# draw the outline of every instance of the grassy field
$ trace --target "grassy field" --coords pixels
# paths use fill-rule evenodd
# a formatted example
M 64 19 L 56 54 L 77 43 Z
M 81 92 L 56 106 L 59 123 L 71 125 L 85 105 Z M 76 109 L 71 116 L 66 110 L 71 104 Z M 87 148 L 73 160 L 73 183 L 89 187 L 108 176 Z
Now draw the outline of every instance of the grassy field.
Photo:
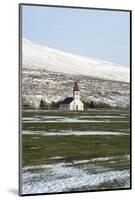
M 77 112 L 44 111 L 28 111 L 23 112 L 23 121 L 22 125 L 23 133 L 22 137 L 23 179 L 23 193 L 42 193 L 79 191 L 85 191 L 107 189 L 126 188 L 130 188 L 130 135 L 129 112 L 121 110 L 89 110 L 91 111 Z M 80 184 L 76 184 L 77 179 Z M 77 135 L 73 135 L 74 131 Z M 58 187 L 54 186 L 54 182 Z M 97 180 L 97 183 L 92 181 Z M 74 184 L 71 184 L 72 180 Z

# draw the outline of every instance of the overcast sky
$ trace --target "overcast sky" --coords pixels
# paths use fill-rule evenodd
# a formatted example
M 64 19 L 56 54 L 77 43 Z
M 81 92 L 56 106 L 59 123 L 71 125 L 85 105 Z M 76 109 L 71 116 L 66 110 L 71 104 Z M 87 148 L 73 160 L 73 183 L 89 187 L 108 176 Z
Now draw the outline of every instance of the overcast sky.
M 46 7 L 36 6 L 23 6 L 23 28 L 23 37 L 24 37 L 34 42 L 67 52 L 83 56 L 100 59 L 123 65 L 129 66 L 129 55 L 130 43 L 129 39 L 130 35 L 130 17 L 129 12 L 109 11 L 95 10 L 63 8 Z

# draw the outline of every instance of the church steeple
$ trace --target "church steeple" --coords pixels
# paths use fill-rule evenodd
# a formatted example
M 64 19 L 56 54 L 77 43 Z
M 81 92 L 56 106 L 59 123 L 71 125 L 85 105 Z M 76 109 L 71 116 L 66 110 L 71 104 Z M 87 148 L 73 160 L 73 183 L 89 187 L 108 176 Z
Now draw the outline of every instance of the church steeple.
M 77 82 L 75 82 L 73 91 L 80 91 L 80 90 L 79 86 Z
M 75 101 L 80 99 L 80 90 L 79 86 L 77 82 L 75 82 L 73 90 L 73 97 L 75 100 Z

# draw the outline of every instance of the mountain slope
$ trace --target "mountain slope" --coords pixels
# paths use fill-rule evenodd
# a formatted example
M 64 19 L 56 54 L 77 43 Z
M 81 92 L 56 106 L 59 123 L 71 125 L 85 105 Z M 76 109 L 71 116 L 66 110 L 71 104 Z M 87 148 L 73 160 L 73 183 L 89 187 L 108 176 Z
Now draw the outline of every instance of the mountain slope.
M 56 102 L 62 100 L 68 96 L 72 96 L 72 92 L 73 86 L 75 81 L 78 81 L 80 86 L 81 92 L 81 99 L 85 102 L 89 102 L 93 101 L 100 104 L 101 103 L 108 105 L 112 107 L 120 107 L 124 108 L 129 106 L 130 102 L 130 96 L 129 73 L 129 69 L 125 67 L 98 60 L 87 58 L 82 57 L 66 53 L 46 47 L 41 46 L 33 43 L 25 39 L 23 39 L 22 81 L 22 89 L 23 105 L 29 105 L 34 108 L 39 108 L 41 98 L 45 100 L 47 103 Z
M 44 70 L 55 72 L 70 74 L 77 75 L 84 75 L 92 77 L 101 79 L 118 81 L 125 82 L 129 82 L 129 68 L 115 64 L 95 59 L 87 58 L 66 53 L 46 47 L 35 44 L 34 43 L 29 41 L 30 40 L 23 39 L 23 66 L 28 68 L 46 69 Z

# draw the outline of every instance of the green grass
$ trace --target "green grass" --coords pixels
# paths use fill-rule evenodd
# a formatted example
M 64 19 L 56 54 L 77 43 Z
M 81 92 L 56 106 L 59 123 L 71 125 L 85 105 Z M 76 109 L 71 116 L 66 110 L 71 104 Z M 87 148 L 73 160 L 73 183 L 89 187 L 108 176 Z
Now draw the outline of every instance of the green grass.
M 23 138 L 23 164 L 24 166 L 45 164 L 58 162 L 59 161 L 70 162 L 73 160 L 82 160 L 89 159 L 97 157 L 102 157 L 119 156 L 126 155 L 130 153 L 130 143 L 129 136 L 38 136 L 35 139 L 36 135 L 24 135 Z M 58 160 L 50 160 L 51 157 L 55 157 L 56 156 L 60 156 L 65 158 Z M 38 147 L 38 149 L 33 149 L 33 147 Z
M 65 163 L 70 166 L 74 168 L 81 169 L 85 170 L 87 174 L 95 174 L 112 171 L 130 170 L 130 159 L 127 158 L 127 155 L 130 155 L 130 134 L 124 135 L 84 135 L 72 136 L 74 135 L 63 136 L 65 135 L 57 136 L 50 136 L 48 135 L 44 136 L 36 133 L 36 131 L 56 132 L 67 131 L 105 131 L 130 133 L 129 112 L 125 110 L 114 110 L 116 111 L 108 110 L 109 111 L 101 110 L 90 110 L 92 111 L 76 112 L 45 111 L 33 111 L 23 112 L 23 117 L 32 117 L 33 119 L 37 117 L 41 119 L 42 123 L 36 121 L 36 123 L 24 122 L 22 124 L 22 131 L 35 131 L 35 134 L 22 134 L 22 161 L 23 167 L 28 166 L 27 173 L 28 171 L 32 174 L 38 173 L 40 175 L 49 173 L 41 166 L 48 164 Z M 105 182 L 95 187 L 95 186 L 88 187 L 87 185 L 83 187 L 79 188 L 71 189 L 70 192 L 73 191 L 99 190 L 121 188 L 126 184 L 117 180 L 112 180 L 114 181 Z M 47 120 L 43 124 L 43 116 L 56 116 L 74 118 L 78 118 L 82 115 L 84 120 L 98 120 L 98 122 L 81 122 L 77 123 L 73 122 L 72 123 L 66 122 L 54 122 L 58 119 L 50 119 L 55 121 L 47 124 Z M 31 184 L 37 181 L 37 185 L 43 177 L 39 175 L 38 179 L 29 179 Z M 84 160 L 88 160 L 88 163 L 76 163 L 73 161 L 82 161 Z M 114 118 L 104 118 L 104 116 L 117 116 Z M 110 158 L 108 160 L 97 159 L 102 157 Z M 111 120 L 111 122 L 100 122 L 100 120 Z M 97 115 L 103 116 L 103 118 L 96 118 Z M 66 178 L 60 175 L 58 179 L 62 178 Z M 124 119 L 119 117 L 124 116 Z M 56 160 L 55 157 L 60 157 Z M 91 160 L 96 158 L 96 160 Z
M 117 156 L 128 155 L 130 152 L 130 135 L 112 136 L 44 136 L 33 134 L 35 135 L 23 135 L 22 140 L 23 166 L 29 166 L 53 163 L 60 162 L 71 162 L 74 160 L 82 160 L 94 158 L 99 157 L 104 157 Z M 104 116 L 109 115 L 113 116 L 117 116 L 117 118 L 108 118 L 113 121 L 109 122 L 95 122 L 91 123 L 87 122 L 74 123 L 76 122 L 70 123 L 67 122 L 63 123 L 22 123 L 22 130 L 33 131 L 45 131 L 49 132 L 53 131 L 57 132 L 64 131 L 108 131 L 129 132 L 129 112 L 121 110 L 116 111 L 108 110 L 109 111 L 101 110 L 90 110 L 92 111 L 76 112 L 71 112 L 49 111 L 33 111 L 23 112 L 23 117 L 58 116 L 68 117 L 72 118 L 76 117 L 85 116 L 86 119 L 88 119 L 88 116 L 92 116 L 91 120 L 93 120 L 96 115 Z M 64 158 L 54 160 L 56 159 L 49 159 L 56 156 L 60 156 Z M 115 121 L 128 121 L 126 122 L 113 122 Z M 119 116 L 123 116 L 126 118 L 119 118 Z M 120 165 L 113 167 L 117 169 Z M 110 165 L 107 166 L 111 167 L 111 163 Z
M 45 122 L 47 123 L 23 123 L 23 127 L 22 125 L 23 130 L 36 131 L 47 131 L 49 132 L 54 131 L 59 132 L 57 131 L 65 130 L 70 131 L 68 130 L 79 131 L 116 131 L 125 132 L 126 129 L 126 132 L 130 132 L 128 131 L 129 127 L 129 122 L 111 122 L 97 123 L 95 122 L 91 123 L 87 122 L 73 123 L 49 123 Z
M 117 116 L 123 114 L 129 115 L 129 111 L 127 110 L 94 110 L 86 111 L 88 110 L 84 111 L 62 111 L 56 110 L 52 111 L 54 110 L 46 111 L 42 110 L 40 111 L 23 111 L 22 116 L 25 117 L 43 116 L 59 116 L 68 117 L 72 117 L 85 116 L 83 115 L 88 116 L 102 115 L 104 116 L 110 114 L 113 116 Z

